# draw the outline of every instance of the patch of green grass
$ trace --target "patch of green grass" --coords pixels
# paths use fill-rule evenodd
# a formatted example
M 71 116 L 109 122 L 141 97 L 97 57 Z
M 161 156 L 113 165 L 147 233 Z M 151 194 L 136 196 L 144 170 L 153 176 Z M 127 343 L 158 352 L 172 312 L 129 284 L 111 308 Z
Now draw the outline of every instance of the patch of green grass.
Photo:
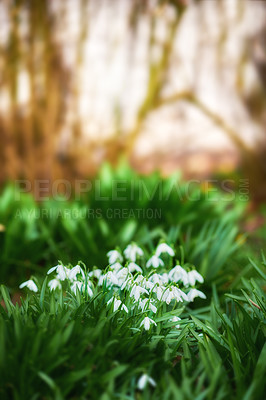
M 260 285 L 265 278 L 265 259 L 260 266 L 255 266 L 257 276 L 251 280 L 243 280 L 244 289 L 218 298 L 214 285 L 211 305 L 206 307 L 186 310 L 188 324 L 185 317 L 179 330 L 166 328 L 164 320 L 158 323 L 156 329 L 148 331 L 136 329 L 136 317 L 127 314 L 121 321 L 121 313 L 108 311 L 105 298 L 106 294 L 104 289 L 90 299 L 85 296 L 74 296 L 67 292 L 49 292 L 46 279 L 39 294 L 29 294 L 22 302 L 21 306 L 13 305 L 5 287 L 0 288 L 5 307 L 0 307 L 0 399 L 114 399 L 192 399 L 262 399 L 265 391 L 266 353 L 265 337 L 266 333 L 266 313 L 265 294 Z M 138 379 L 145 372 L 155 380 L 156 388 L 149 385 L 142 391 L 138 389 Z

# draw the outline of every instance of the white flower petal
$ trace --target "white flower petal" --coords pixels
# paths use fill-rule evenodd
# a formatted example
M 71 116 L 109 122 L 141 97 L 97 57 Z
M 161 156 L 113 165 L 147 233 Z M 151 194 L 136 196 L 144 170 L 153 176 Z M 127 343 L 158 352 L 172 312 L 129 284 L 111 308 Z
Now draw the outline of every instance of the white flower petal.
M 146 266 L 148 268 L 150 267 L 157 268 L 160 266 L 163 266 L 164 264 L 163 260 L 162 260 L 156 255 L 154 255 L 147 261 Z
M 19 288 L 23 288 L 26 287 L 30 290 L 34 292 L 38 292 L 38 288 L 34 281 L 30 279 L 30 280 L 23 282 L 19 287 Z
M 143 250 L 134 243 L 130 244 L 129 244 L 124 251 L 124 254 L 127 259 L 134 262 L 136 261 L 137 256 L 143 256 Z
M 187 295 L 188 299 L 188 301 L 193 302 L 196 297 L 199 297 L 203 299 L 206 299 L 206 295 L 202 292 L 194 288 L 192 288 L 188 293 Z
M 119 261 L 122 262 L 123 260 L 123 258 L 121 254 L 116 250 L 112 250 L 108 252 L 107 255 L 109 262 L 109 264 L 113 264 L 117 262 L 115 261 Z
M 171 256 L 173 257 L 174 255 L 174 251 L 170 246 L 165 243 L 162 243 L 158 245 L 156 249 L 155 255 L 158 257 L 162 254 L 160 253 L 167 253 Z
M 139 379 L 137 385 L 138 389 L 141 390 L 143 390 L 146 386 L 148 382 L 151 386 L 155 387 L 156 385 L 156 383 L 153 378 L 152 378 L 146 374 L 143 374 Z
M 60 281 L 59 281 L 56 279 L 51 279 L 53 280 L 49 281 L 48 286 L 52 292 L 52 290 L 56 290 L 57 288 L 60 289 L 62 288 Z
M 49 269 L 47 273 L 47 275 L 48 275 L 57 269 L 59 265 L 55 266 Z

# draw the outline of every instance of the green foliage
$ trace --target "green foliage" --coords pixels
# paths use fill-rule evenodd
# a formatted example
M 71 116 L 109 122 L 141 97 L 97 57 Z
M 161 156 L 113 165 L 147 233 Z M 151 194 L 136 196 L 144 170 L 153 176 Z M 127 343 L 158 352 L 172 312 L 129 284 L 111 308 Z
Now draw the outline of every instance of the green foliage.
M 254 279 L 250 281 L 245 281 L 247 292 L 243 290 L 243 296 L 228 294 L 227 299 L 223 308 L 214 300 L 211 306 L 211 314 L 209 319 L 203 322 L 196 318 L 192 317 L 197 327 L 202 329 L 204 333 L 204 337 L 199 340 L 199 347 L 200 357 L 204 364 L 206 369 L 209 382 L 213 381 L 213 375 L 218 374 L 217 380 L 217 384 L 223 384 L 224 392 L 230 393 L 231 398 L 240 399 L 262 399 L 265 393 L 266 353 L 266 346 L 265 342 L 266 334 L 266 311 L 265 294 Z
M 13 288 L 0 287 L 0 399 L 7 399 L 74 399 L 113 399 L 162 400 L 167 399 L 196 400 L 228 399 L 261 400 L 265 394 L 266 353 L 265 256 L 260 263 L 252 247 L 252 237 L 244 247 L 246 237 L 239 234 L 238 224 L 246 204 L 236 197 L 218 190 L 205 191 L 198 185 L 182 182 L 177 175 L 163 179 L 156 173 L 149 176 L 140 176 L 124 165 L 114 169 L 106 164 L 91 183 L 90 190 L 79 198 L 66 199 L 59 197 L 36 203 L 30 194 L 19 193 L 11 184 L 5 188 L 0 199 L 0 280 Z M 107 293 L 104 286 L 91 297 L 78 292 L 76 296 L 65 285 L 63 291 L 50 291 L 47 279 L 40 278 L 39 293 L 29 294 L 21 300 L 21 305 L 13 304 L 10 295 L 27 276 L 39 277 L 60 259 L 65 264 L 75 264 L 81 259 L 92 271 L 93 265 L 104 270 L 107 264 L 106 252 L 117 247 L 124 248 L 128 242 L 135 241 L 143 248 L 145 256 L 153 254 L 160 239 L 171 245 L 176 249 L 174 260 L 165 258 L 168 270 L 178 263 L 189 270 L 194 266 L 206 278 L 202 288 L 208 300 L 197 299 L 182 309 L 170 310 L 163 306 L 156 317 L 157 326 L 147 331 L 139 328 L 143 312 L 120 315 L 122 311 L 113 312 L 105 305 L 113 293 Z M 149 384 L 141 391 L 138 387 L 139 379 L 144 373 L 156 381 L 156 388 Z M 178 330 L 169 319 L 174 315 L 182 315 Z M 263 226 L 260 231 L 260 245 L 264 244 L 265 234 Z
M 106 261 L 105 253 L 118 245 L 122 246 L 131 241 L 135 241 L 152 249 L 159 238 L 164 238 L 171 243 L 182 245 L 186 255 L 208 279 L 215 279 L 226 262 L 239 245 L 236 241 L 237 230 L 236 223 L 243 211 L 245 204 L 233 199 L 231 193 L 223 193 L 218 190 L 203 191 L 199 185 L 181 182 L 178 175 L 162 179 L 157 173 L 147 176 L 141 176 L 122 164 L 113 170 L 108 164 L 103 166 L 98 177 L 91 182 L 90 190 L 78 198 L 67 200 L 62 197 L 53 198 L 37 204 L 29 194 L 21 193 L 11 185 L 6 187 L 0 199 L 0 222 L 6 229 L 0 233 L 0 281 L 14 287 L 19 281 L 24 280 L 29 273 L 40 272 L 42 266 L 53 265 L 59 258 L 65 263 L 75 263 L 82 259 L 87 265 L 103 265 Z
M 260 285 L 265 273 L 263 266 L 256 265 L 258 277 L 243 282 L 245 289 L 238 293 L 226 295 L 222 306 L 214 286 L 211 306 L 187 311 L 187 318 L 183 319 L 179 330 L 168 330 L 167 317 L 158 319 L 156 329 L 147 332 L 136 329 L 136 317 L 127 314 L 122 323 L 120 312 L 108 312 L 105 298 L 107 293 L 103 290 L 92 298 L 87 300 L 85 296 L 74 296 L 69 293 L 49 292 L 45 280 L 39 294 L 28 295 L 22 302 L 20 307 L 11 302 L 7 289 L 2 286 L 1 291 L 4 306 L 0 310 L 0 399 L 111 399 L 115 398 L 128 399 L 214 399 L 262 399 L 265 391 L 266 353 L 266 311 L 265 294 Z M 138 379 L 144 372 L 153 377 L 156 383 L 155 389 L 149 385 L 141 392 L 137 386 Z

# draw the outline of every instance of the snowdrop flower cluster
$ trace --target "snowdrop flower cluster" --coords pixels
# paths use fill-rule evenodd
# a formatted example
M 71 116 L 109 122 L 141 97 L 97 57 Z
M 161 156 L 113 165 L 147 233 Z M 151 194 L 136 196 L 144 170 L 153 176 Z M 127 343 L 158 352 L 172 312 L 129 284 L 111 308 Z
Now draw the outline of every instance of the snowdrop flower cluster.
M 201 284 L 204 280 L 201 274 L 194 269 L 187 269 L 177 264 L 172 268 L 175 254 L 172 247 L 165 243 L 160 243 L 151 257 L 145 260 L 144 251 L 136 243 L 131 243 L 125 249 L 123 253 L 117 249 L 107 252 L 109 264 L 105 270 L 95 269 L 86 272 L 79 264 L 71 268 L 60 264 L 48 269 L 47 275 L 55 274 L 48 284 L 50 291 L 69 290 L 75 295 L 79 293 L 92 297 L 102 291 L 106 296 L 106 307 L 113 312 L 124 313 L 124 315 L 137 316 L 137 329 L 149 330 L 157 327 L 156 317 L 159 309 L 168 310 L 171 304 L 171 312 L 193 301 L 197 297 L 205 299 L 205 294 L 196 288 L 196 284 Z M 38 289 L 34 281 L 30 280 L 21 284 L 20 288 L 25 287 L 37 293 Z M 167 322 L 173 322 L 176 329 L 180 328 L 181 319 L 174 315 Z

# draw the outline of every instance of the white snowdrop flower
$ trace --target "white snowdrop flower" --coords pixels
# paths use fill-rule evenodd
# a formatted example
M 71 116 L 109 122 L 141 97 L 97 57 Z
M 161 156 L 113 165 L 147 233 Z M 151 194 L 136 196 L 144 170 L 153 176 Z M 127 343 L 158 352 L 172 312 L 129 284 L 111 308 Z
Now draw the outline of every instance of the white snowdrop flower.
M 188 272 L 188 281 L 191 286 L 194 286 L 196 282 L 197 281 L 201 283 L 205 282 L 204 281 L 204 280 L 201 274 L 199 274 L 196 270 L 192 270 Z
M 139 303 L 139 306 L 143 312 L 148 302 L 148 308 L 154 313 L 158 312 L 157 311 L 157 307 L 153 305 L 151 301 L 148 301 L 150 300 L 146 298 L 146 299 L 141 300 Z
M 129 269 L 125 267 L 120 270 L 116 272 L 116 276 L 118 279 L 127 278 L 128 276 L 132 277 L 132 275 L 129 270 Z
M 150 281 L 155 284 L 162 285 L 168 283 L 168 278 L 167 274 L 165 274 L 161 275 L 156 273 L 154 274 L 149 277 L 149 281 Z
M 145 317 L 142 322 L 141 321 L 140 327 L 143 326 L 144 326 L 145 331 L 146 330 L 149 330 L 152 323 L 153 324 L 156 326 L 158 325 L 155 322 L 155 321 L 148 317 Z
M 156 285 L 153 290 L 154 293 L 155 291 L 158 300 L 162 300 L 162 297 L 165 290 L 165 287 L 161 286 L 158 286 Z
M 116 250 L 112 250 L 108 252 L 107 255 L 109 262 L 109 264 L 113 264 L 117 261 L 120 262 L 118 261 L 122 262 L 123 261 L 123 257 L 120 253 L 120 252 Z
M 168 284 L 169 280 L 168 275 L 167 273 L 164 273 L 160 275 L 161 277 L 162 284 Z
M 80 291 L 82 290 L 83 283 L 79 281 L 75 281 L 71 286 L 70 288 L 73 293 L 74 291 L 75 296 L 77 294 L 77 290 Z
M 131 273 L 134 272 L 138 272 L 142 273 L 143 272 L 141 267 L 139 266 L 134 262 L 130 262 L 128 266 L 128 268 Z
M 53 280 L 49 281 L 48 286 L 49 287 L 51 291 L 57 289 L 57 288 L 60 289 L 62 288 L 62 286 L 59 280 L 55 279 L 51 279 Z
M 149 294 L 147 290 L 144 288 L 140 286 L 136 285 L 134 285 L 131 290 L 130 295 L 130 297 L 133 297 L 134 295 L 135 300 L 138 301 L 140 297 L 141 294 L 144 293 Z
M 102 286 L 105 278 L 106 278 L 106 275 L 101 275 L 99 278 L 98 282 L 98 286 Z
M 48 274 L 53 273 L 51 272 L 56 271 L 57 273 L 57 278 L 62 281 L 63 281 L 68 278 L 68 273 L 69 275 L 70 270 L 64 266 L 60 264 L 58 264 L 58 265 L 49 269 L 47 273 Z
M 179 289 L 173 286 L 168 288 L 164 291 L 164 292 L 162 296 L 162 301 L 165 301 L 168 305 L 173 300 L 175 300 L 179 302 L 183 302 L 183 298 L 184 299 L 188 300 L 186 294 L 184 293 Z
M 155 305 L 150 302 L 149 305 L 150 310 L 155 314 L 157 313 L 157 307 L 155 306 L 153 306 Z
M 76 279 L 76 277 L 80 272 L 81 274 L 83 279 L 85 279 L 85 275 L 82 269 L 79 265 L 77 265 L 73 267 L 68 273 L 68 279 L 72 281 Z
M 92 283 L 88 278 L 86 283 L 85 279 L 83 283 L 82 281 L 83 284 L 82 289 L 85 293 L 86 290 L 87 292 L 90 297 L 93 297 L 93 285 Z
M 188 299 L 188 301 L 193 302 L 195 297 L 199 297 L 203 299 L 206 299 L 206 295 L 202 292 L 194 288 L 192 288 L 188 293 L 187 295 Z
M 94 270 L 88 273 L 89 278 L 90 277 L 93 277 L 99 280 L 102 274 L 102 270 L 98 269 L 94 269 Z
M 153 283 L 155 284 L 159 284 L 159 286 L 162 282 L 161 281 L 161 276 L 159 274 L 155 273 L 153 274 L 150 276 L 149 276 L 148 280 Z
M 143 250 L 134 243 L 130 244 L 129 244 L 124 251 L 124 254 L 127 259 L 134 262 L 136 261 L 137 256 L 143 256 Z
M 120 299 L 118 299 L 113 296 L 112 296 L 110 300 L 107 302 L 107 306 L 108 305 L 113 302 L 113 311 L 116 312 L 119 308 L 121 304 L 122 304 L 122 306 L 121 309 L 125 311 L 127 313 L 128 313 L 128 309 L 124 304 L 123 305 Z
M 134 282 L 134 283 L 139 285 L 145 288 L 150 290 L 151 289 L 155 286 L 154 285 L 153 283 L 148 281 L 144 276 L 140 274 L 140 275 L 137 276 Z
M 121 300 L 114 298 L 113 303 L 113 311 L 116 312 L 119 308 L 122 302 L 121 301 Z
M 87 292 L 90 297 L 93 297 L 93 293 L 92 289 L 88 284 L 87 287 Z
M 154 387 L 156 386 L 156 382 L 150 377 L 146 374 L 143 374 L 138 381 L 137 386 L 139 390 L 143 390 L 146 386 L 148 383 L 152 386 Z
M 135 282 L 135 283 L 140 284 L 142 284 L 144 282 L 145 278 L 142 274 L 140 274 L 136 277 Z
M 132 279 L 132 274 L 130 273 L 128 268 L 123 268 L 117 272 L 116 273 L 116 277 L 118 280 L 118 286 L 122 287 L 124 284 L 128 279 Z
M 149 281 L 150 280 L 145 279 L 143 282 L 143 285 L 146 289 L 151 290 L 153 289 L 155 285 L 154 283 Z
M 106 275 L 105 273 L 104 279 L 106 279 L 107 286 L 108 285 L 119 285 L 119 282 L 114 272 L 110 271 L 108 271 Z
M 123 268 L 122 264 L 118 262 L 114 262 L 116 263 L 110 265 L 110 269 L 114 271 L 118 271 Z
M 164 292 L 162 296 L 161 300 L 165 302 L 169 305 L 171 301 L 175 298 L 174 292 L 173 292 L 172 288 L 167 288 Z
M 183 291 L 176 287 L 172 287 L 172 288 L 174 295 L 175 299 L 178 301 L 179 301 L 183 302 L 183 300 L 188 301 L 188 299 L 187 294 L 183 292 Z
M 128 283 L 132 282 L 132 278 L 130 277 L 128 278 L 127 278 L 121 286 L 121 288 L 120 286 L 121 290 L 123 290 L 128 286 L 130 286 L 130 284 Z
M 47 273 L 48 274 L 53 273 L 51 272 L 56 271 L 57 275 L 57 279 L 63 281 L 68 278 L 68 276 L 70 271 L 71 270 L 66 267 L 60 264 L 58 264 L 58 265 L 49 269 Z
M 160 253 L 167 253 L 171 256 L 173 257 L 174 255 L 174 251 L 170 246 L 165 243 L 162 243 L 158 245 L 156 249 L 155 255 L 158 257 L 162 254 Z
M 147 268 L 154 267 L 152 268 L 157 268 L 161 266 L 165 266 L 164 265 L 163 259 L 162 261 L 157 255 L 154 255 L 147 261 L 146 266 Z
M 182 319 L 176 316 L 175 316 L 168 321 L 173 322 L 177 322 L 181 320 Z M 174 326 L 176 327 L 175 328 L 179 329 L 180 327 L 180 325 L 178 324 Z
M 139 307 L 143 312 L 149 299 L 145 298 L 147 299 L 140 300 L 138 306 L 139 304 Z
M 188 279 L 188 275 L 187 271 L 180 266 L 181 265 L 176 265 L 174 268 L 169 271 L 168 276 L 170 280 L 177 283 L 177 282 L 182 281 L 185 286 L 189 283 Z
M 70 270 L 62 265 L 59 265 L 56 270 L 57 274 L 57 279 L 60 279 L 58 280 L 63 281 L 68 278 L 68 277 Z
M 34 292 L 38 292 L 38 290 L 37 286 L 34 281 L 30 279 L 26 281 L 21 284 L 20 284 L 19 288 L 21 288 L 21 289 L 25 287 L 26 287 L 30 290 Z

